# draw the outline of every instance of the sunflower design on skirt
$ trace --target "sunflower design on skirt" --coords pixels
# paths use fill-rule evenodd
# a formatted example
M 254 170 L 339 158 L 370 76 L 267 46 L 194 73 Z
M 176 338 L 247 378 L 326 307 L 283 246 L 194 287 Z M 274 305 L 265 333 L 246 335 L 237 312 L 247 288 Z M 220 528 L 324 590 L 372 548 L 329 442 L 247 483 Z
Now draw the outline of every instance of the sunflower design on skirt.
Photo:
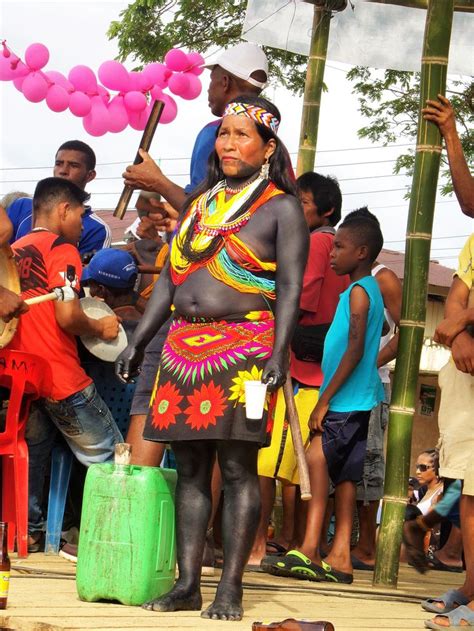
M 166 429 L 172 424 L 176 424 L 176 415 L 182 413 L 179 405 L 183 399 L 175 385 L 170 382 L 167 382 L 157 388 L 154 398 L 152 412 L 152 425 L 159 429 Z
M 238 403 L 245 404 L 245 381 L 253 380 L 260 381 L 262 376 L 263 370 L 255 365 L 253 365 L 250 370 L 238 371 L 237 376 L 232 379 L 233 384 L 229 389 L 230 393 L 229 397 L 229 401 L 234 400 L 234 408 Z
M 209 425 L 216 425 L 217 417 L 222 416 L 227 406 L 224 390 L 219 385 L 215 385 L 211 380 L 208 384 L 202 384 L 201 388 L 195 389 L 193 393 L 187 397 L 190 406 L 184 412 L 189 416 L 185 423 L 195 430 L 207 429 Z

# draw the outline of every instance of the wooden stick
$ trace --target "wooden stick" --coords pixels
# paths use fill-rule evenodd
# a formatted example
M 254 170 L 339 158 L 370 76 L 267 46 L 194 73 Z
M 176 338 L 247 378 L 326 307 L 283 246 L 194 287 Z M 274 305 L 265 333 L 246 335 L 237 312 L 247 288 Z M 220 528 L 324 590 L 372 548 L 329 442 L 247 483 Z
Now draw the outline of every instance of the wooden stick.
M 296 408 L 290 372 L 288 371 L 286 376 L 286 380 L 283 389 L 286 407 L 286 412 L 290 427 L 293 441 L 300 480 L 300 485 L 301 499 L 307 501 L 311 499 L 311 491 L 309 473 L 305 455 L 297 409 Z
M 164 102 L 156 100 L 154 103 L 140 142 L 139 149 L 142 149 L 148 152 L 164 107 Z M 131 186 L 125 185 L 115 210 L 113 216 L 123 219 L 134 190 Z M 138 164 L 143 161 L 138 150 L 133 164 Z
M 33 305 L 38 304 L 45 302 L 57 300 L 58 298 L 57 294 L 54 292 L 50 292 L 52 293 L 45 294 L 27 299 L 24 302 L 29 305 Z

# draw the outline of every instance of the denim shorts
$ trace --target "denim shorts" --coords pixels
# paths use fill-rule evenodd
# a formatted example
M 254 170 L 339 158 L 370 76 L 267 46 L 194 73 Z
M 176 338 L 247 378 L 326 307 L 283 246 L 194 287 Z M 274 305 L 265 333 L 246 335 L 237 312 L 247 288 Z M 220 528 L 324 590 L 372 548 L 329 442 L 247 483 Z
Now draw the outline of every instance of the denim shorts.
M 332 483 L 336 485 L 344 481 L 350 481 L 357 482 L 362 478 L 364 462 L 366 451 L 368 426 L 370 411 L 362 411 L 340 412 L 329 411 L 326 415 L 323 427 L 322 440 L 322 448 L 327 463 L 329 476 Z
M 371 501 L 379 501 L 383 496 L 383 491 L 385 471 L 384 442 L 386 428 L 388 424 L 390 395 L 390 384 L 384 383 L 385 400 L 372 409 L 369 421 L 367 441 L 367 446 L 362 479 L 357 485 L 357 500 L 362 501 L 366 504 Z

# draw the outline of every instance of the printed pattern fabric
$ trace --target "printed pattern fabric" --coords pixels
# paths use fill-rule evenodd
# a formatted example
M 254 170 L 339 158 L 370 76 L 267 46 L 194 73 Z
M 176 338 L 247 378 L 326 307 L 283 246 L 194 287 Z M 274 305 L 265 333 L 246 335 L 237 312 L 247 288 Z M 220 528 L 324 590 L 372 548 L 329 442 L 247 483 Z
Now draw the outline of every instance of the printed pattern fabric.
M 145 439 L 161 442 L 169 442 L 177 440 L 241 440 L 255 442 L 264 445 L 269 443 L 273 421 L 274 395 L 268 395 L 263 416 L 260 420 L 246 419 L 244 381 L 261 379 L 264 365 L 271 355 L 274 337 L 274 315 L 268 311 L 254 311 L 220 320 L 197 318 L 195 322 L 178 315 L 173 321 L 163 349 L 158 373 L 150 403 L 150 409 L 144 433 Z

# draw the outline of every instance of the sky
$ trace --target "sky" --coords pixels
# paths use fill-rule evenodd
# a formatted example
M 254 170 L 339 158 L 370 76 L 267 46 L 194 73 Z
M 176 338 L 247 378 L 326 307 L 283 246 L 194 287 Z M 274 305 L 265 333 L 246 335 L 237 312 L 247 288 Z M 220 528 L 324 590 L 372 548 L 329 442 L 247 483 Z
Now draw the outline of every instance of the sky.
M 343 214 L 365 204 L 376 213 L 381 223 L 386 248 L 403 252 L 408 208 L 404 195 L 409 179 L 391 174 L 395 158 L 407 149 L 404 138 L 396 146 L 382 147 L 358 138 L 357 131 L 365 121 L 357 112 L 357 101 L 345 76 L 350 65 L 329 61 L 326 66 L 325 79 L 329 91 L 323 94 L 315 171 L 338 177 L 343 195 Z M 52 113 L 44 103 L 31 103 L 9 82 L 0 82 L 0 197 L 11 191 L 20 190 L 32 193 L 38 180 L 51 175 L 56 148 L 64 141 L 76 138 L 91 144 L 97 156 L 97 178 L 86 188 L 92 195 L 91 203 L 94 209 L 114 208 L 122 189 L 121 172 L 134 158 L 142 133 L 128 128 L 119 134 L 109 134 L 96 138 L 88 135 L 82 127 L 82 121 L 68 112 Z M 49 47 L 50 59 L 44 70 L 57 70 L 66 75 L 73 66 L 84 64 L 97 71 L 102 62 L 116 58 L 117 42 L 108 40 L 106 33 L 111 21 L 117 19 L 126 2 L 91 0 L 43 1 L 0 0 L 0 37 L 7 40 L 9 47 L 22 58 L 28 45 L 38 41 Z M 178 116 L 172 124 L 158 126 L 150 152 L 171 179 L 182 185 L 188 182 L 189 161 L 195 137 L 202 126 L 213 119 L 206 102 L 209 72 L 202 73 L 203 89 L 200 98 L 189 102 L 178 98 Z M 457 254 L 472 230 L 472 220 L 463 216 L 455 198 L 438 196 L 433 233 L 432 258 L 449 267 L 455 267 Z M 265 93 L 281 109 L 282 121 L 279 134 L 296 164 L 302 105 L 302 99 L 277 86 L 271 85 Z M 130 210 L 130 221 L 125 219 L 124 228 L 134 219 Z M 129 60 L 124 64 L 131 70 L 134 64 Z

